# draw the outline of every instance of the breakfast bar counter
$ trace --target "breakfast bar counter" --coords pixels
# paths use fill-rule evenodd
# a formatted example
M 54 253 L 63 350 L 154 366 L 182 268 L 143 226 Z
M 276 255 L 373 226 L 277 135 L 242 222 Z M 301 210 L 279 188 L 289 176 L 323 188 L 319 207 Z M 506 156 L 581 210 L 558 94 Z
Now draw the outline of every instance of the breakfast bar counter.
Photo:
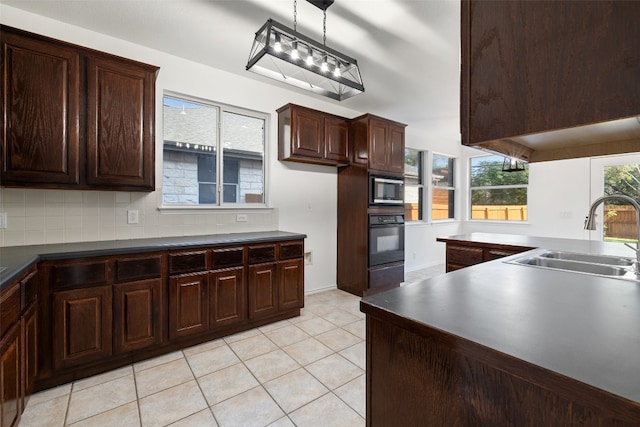
M 367 425 L 546 425 L 640 425 L 640 282 L 515 264 L 509 262 L 529 253 L 524 253 L 479 264 L 362 299 L 361 309 L 367 316 Z M 534 246 L 558 250 L 617 255 L 630 253 L 610 244 L 576 240 L 538 238 L 535 243 L 529 238 L 522 246 Z M 501 236 L 494 239 L 514 244 L 516 237 Z M 482 235 L 467 236 L 462 239 L 481 239 Z M 462 238 L 456 235 L 446 241 Z

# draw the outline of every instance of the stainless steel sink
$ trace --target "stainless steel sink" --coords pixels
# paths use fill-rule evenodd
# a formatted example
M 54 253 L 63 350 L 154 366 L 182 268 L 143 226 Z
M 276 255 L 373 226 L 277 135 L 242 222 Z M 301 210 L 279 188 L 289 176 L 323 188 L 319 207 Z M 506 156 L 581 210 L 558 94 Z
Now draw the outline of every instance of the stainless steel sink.
M 621 266 L 632 266 L 634 261 L 633 259 L 629 258 L 601 255 L 586 254 L 560 251 L 547 251 L 539 255 L 541 257 L 562 260 L 577 261 L 591 263 Z
M 629 258 L 601 255 L 585 254 L 560 251 L 539 250 L 530 252 L 525 256 L 504 261 L 508 263 L 548 269 L 594 275 L 629 280 L 640 281 L 633 268 L 634 260 Z

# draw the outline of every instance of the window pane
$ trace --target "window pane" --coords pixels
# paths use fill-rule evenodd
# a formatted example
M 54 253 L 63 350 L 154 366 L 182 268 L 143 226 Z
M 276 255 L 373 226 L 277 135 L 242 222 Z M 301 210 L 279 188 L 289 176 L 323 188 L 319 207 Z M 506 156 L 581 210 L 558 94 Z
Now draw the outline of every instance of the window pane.
M 218 134 L 217 116 L 219 111 L 217 107 L 165 96 L 163 100 L 163 204 L 189 205 L 203 203 L 215 203 L 216 149 Z M 207 185 L 200 185 L 200 183 L 210 183 Z
M 422 184 L 422 160 L 421 151 L 409 148 L 405 148 L 405 157 L 404 155 L 405 162 L 404 166 L 405 182 L 406 184 L 413 185 Z
M 423 205 L 422 200 L 422 162 L 423 156 L 421 151 L 409 148 L 405 148 L 404 157 L 404 178 L 405 185 L 404 191 L 405 221 L 417 221 L 422 220 L 422 209 Z
M 628 242 L 637 242 L 637 225 L 635 209 L 629 204 L 623 201 L 609 200 L 604 203 L 604 225 L 603 229 L 605 241 Z M 604 168 L 604 195 L 608 195 L 621 194 L 629 196 L 636 200 L 640 200 L 640 164 L 628 164 L 630 165 L 610 166 Z
M 527 188 L 508 188 L 504 189 L 471 189 L 471 219 L 500 220 L 527 220 Z
M 417 221 L 422 219 L 422 187 L 412 186 L 405 186 L 405 221 Z
M 450 187 L 454 187 L 454 159 L 446 156 L 434 154 L 433 156 L 432 171 L 432 178 L 433 186 Z
M 265 137 L 264 133 L 265 123 L 263 119 L 224 111 L 223 116 L 223 145 L 224 195 L 223 199 L 225 203 L 264 203 L 264 145 Z
M 454 212 L 454 190 L 437 188 L 433 187 L 432 208 L 432 219 L 436 220 L 439 219 L 452 219 L 455 217 Z
M 528 165 L 525 163 L 525 170 L 517 172 L 502 172 L 504 157 L 492 155 L 490 156 L 474 157 L 470 159 L 470 167 L 471 187 L 488 186 L 513 185 L 524 185 L 528 184 Z

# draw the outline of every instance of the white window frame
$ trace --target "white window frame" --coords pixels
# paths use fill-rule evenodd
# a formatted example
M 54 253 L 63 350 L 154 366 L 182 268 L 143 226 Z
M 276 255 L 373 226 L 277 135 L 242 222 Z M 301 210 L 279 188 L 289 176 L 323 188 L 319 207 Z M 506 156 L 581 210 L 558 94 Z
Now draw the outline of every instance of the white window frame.
M 425 150 L 420 150 L 415 148 L 409 147 L 405 147 L 414 150 L 418 152 L 422 166 L 420 173 L 420 179 L 421 183 L 417 185 L 412 185 L 413 187 L 417 187 L 418 191 L 421 195 L 421 206 L 419 206 L 419 210 L 421 210 L 422 214 L 422 218 L 416 220 L 406 221 L 407 223 L 412 224 L 421 223 L 426 222 L 425 218 L 425 214 L 427 207 L 427 186 L 425 185 L 426 173 L 425 163 L 426 161 L 428 152 Z M 405 192 L 406 190 L 406 178 L 405 180 Z
M 162 110 L 165 97 L 202 104 L 217 108 L 218 137 L 216 149 L 218 154 L 216 160 L 216 200 L 217 204 L 164 204 L 164 196 L 160 194 L 160 205 L 158 209 L 162 211 L 181 210 L 197 210 L 262 209 L 269 208 L 269 182 L 269 162 L 270 132 L 271 114 L 218 102 L 211 100 L 164 89 L 160 105 Z M 223 145 L 224 137 L 223 116 L 225 112 L 244 115 L 264 121 L 264 131 L 262 172 L 263 182 L 263 203 L 225 203 L 222 196 L 224 187 L 223 177 L 224 173 L 223 168 L 224 149 Z M 160 163 L 163 180 L 162 184 L 164 187 L 164 114 L 159 115 L 163 117 L 162 128 L 162 135 Z
M 458 157 L 448 154 L 430 151 L 428 157 L 428 172 L 429 192 L 428 203 L 429 221 L 432 223 L 438 223 L 453 222 L 458 220 L 459 210 L 459 200 L 458 196 L 459 190 L 459 180 L 458 167 L 459 161 Z M 453 195 L 454 209 L 453 218 L 449 218 L 435 219 L 432 217 L 433 213 L 433 197 L 434 189 L 439 189 L 453 191 Z M 445 157 L 453 160 L 453 186 L 434 186 L 433 181 L 433 157 L 436 156 Z

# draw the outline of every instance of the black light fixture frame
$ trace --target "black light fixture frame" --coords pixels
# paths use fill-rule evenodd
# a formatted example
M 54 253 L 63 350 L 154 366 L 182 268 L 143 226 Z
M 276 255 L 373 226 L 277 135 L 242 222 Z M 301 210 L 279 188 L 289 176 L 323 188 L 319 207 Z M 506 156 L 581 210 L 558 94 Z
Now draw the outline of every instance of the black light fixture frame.
M 250 57 L 245 69 L 257 73 L 340 101 L 363 92 L 364 88 L 356 60 L 306 36 L 270 18 L 256 33 Z M 344 73 L 335 76 L 331 71 L 319 74 L 317 65 L 307 65 L 304 60 L 292 58 L 290 54 L 282 50 L 278 51 L 275 47 L 276 35 L 278 35 L 278 39 L 290 39 L 304 45 L 320 56 L 328 56 L 334 59 L 338 65 L 350 65 L 349 74 L 355 78 L 351 79 L 344 77 Z M 316 86 L 291 78 L 278 70 L 274 70 L 256 65 L 266 54 L 312 73 L 333 81 L 342 86 L 340 91 L 332 91 L 322 87 Z

